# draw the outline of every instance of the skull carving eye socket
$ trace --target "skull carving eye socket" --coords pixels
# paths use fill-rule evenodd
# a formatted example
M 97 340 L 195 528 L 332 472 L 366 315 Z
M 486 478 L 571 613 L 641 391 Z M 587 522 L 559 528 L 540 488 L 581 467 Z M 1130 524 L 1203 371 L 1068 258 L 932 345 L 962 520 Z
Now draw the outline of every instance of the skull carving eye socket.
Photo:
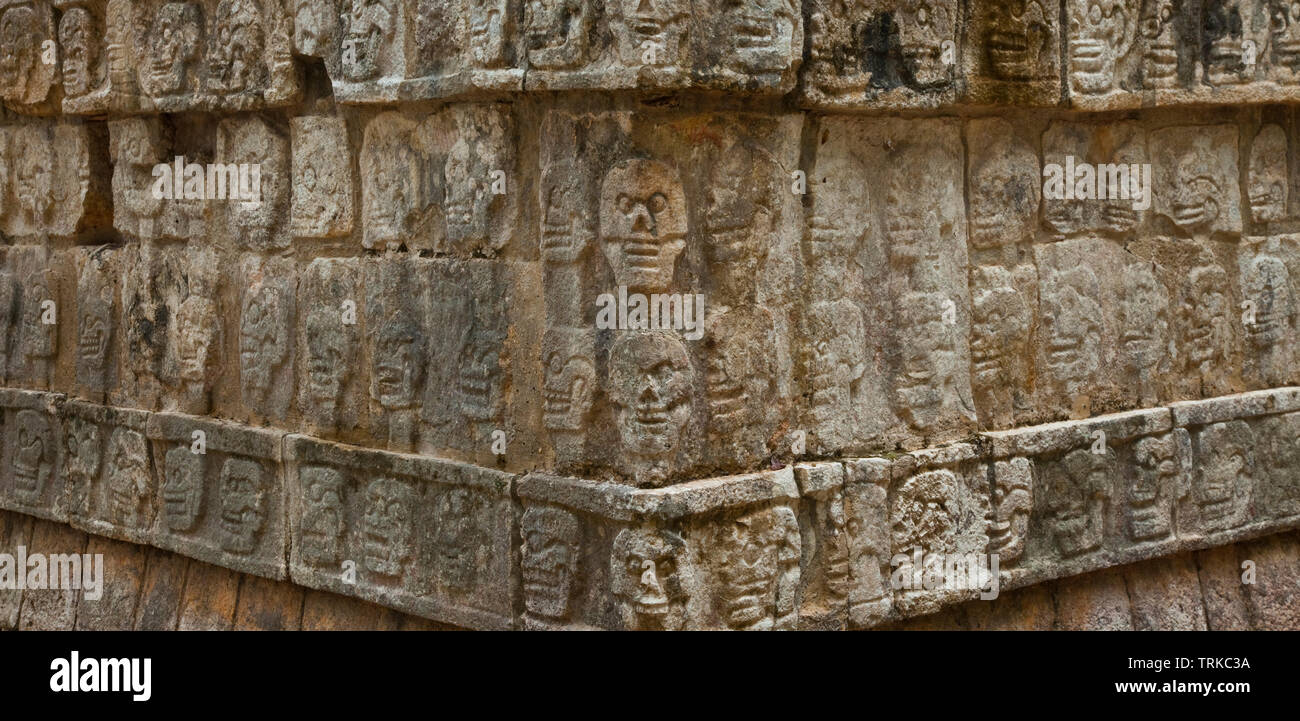
M 620 193 L 616 201 L 618 209 L 625 214 L 629 214 L 633 207 L 633 201 L 628 195 Z
M 672 575 L 675 571 L 675 561 L 671 557 L 667 557 L 660 560 L 657 565 L 658 575 L 665 578 Z
M 666 196 L 661 193 L 656 193 L 651 196 L 647 202 L 647 209 L 653 214 L 657 214 L 662 212 L 666 209 L 668 204 Z

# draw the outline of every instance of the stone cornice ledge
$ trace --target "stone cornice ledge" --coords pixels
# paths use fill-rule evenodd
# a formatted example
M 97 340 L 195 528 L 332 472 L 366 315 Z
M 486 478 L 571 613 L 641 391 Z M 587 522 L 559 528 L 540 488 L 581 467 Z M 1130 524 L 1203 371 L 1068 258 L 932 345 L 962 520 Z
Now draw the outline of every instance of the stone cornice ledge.
M 4 436 L 0 457 L 0 508 L 61 522 L 92 534 L 163 548 L 226 568 L 362 598 L 417 615 L 474 628 L 581 628 L 754 629 L 870 627 L 980 597 L 979 589 L 899 586 L 918 547 L 934 561 L 998 557 L 999 591 L 1196 549 L 1226 545 L 1300 526 L 1300 387 L 1287 387 L 977 435 L 966 441 L 887 457 L 807 461 L 777 470 L 697 480 L 652 490 L 538 472 L 520 475 L 439 458 L 349 446 L 297 434 L 200 417 L 102 406 L 47 392 L 0 389 Z

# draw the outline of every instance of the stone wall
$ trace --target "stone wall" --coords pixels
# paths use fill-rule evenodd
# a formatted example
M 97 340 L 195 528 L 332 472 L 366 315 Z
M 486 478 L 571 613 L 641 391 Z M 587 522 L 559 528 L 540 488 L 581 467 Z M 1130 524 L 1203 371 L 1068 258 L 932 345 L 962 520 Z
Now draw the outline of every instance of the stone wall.
M 1141 570 L 1300 526 L 1300 115 L 1300 35 L 1291 5 L 1262 0 L 998 2 L 715 0 L 641 2 L 456 0 L 0 0 L 0 377 L 0 506 L 67 533 L 247 579 L 354 596 L 430 620 L 472 628 L 857 628 L 899 623 L 969 601 L 977 592 L 892 588 L 891 559 L 918 547 L 937 554 L 999 554 L 1001 587 L 1023 593 L 1116 566 Z M 681 318 L 673 330 L 615 329 L 627 297 Z M 1044 178 L 1055 169 L 1072 178 L 1064 198 Z

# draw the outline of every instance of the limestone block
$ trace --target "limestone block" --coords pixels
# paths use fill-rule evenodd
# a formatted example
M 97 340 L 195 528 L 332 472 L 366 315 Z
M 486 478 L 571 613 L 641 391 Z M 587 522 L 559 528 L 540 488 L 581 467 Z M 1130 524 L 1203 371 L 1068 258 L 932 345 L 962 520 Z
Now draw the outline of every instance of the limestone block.
M 78 269 L 76 291 L 75 396 L 103 403 L 108 392 L 116 390 L 121 359 L 121 295 L 120 284 L 122 269 L 119 261 L 122 251 L 106 246 L 92 248 L 77 248 L 73 259 Z
M 851 109 L 859 107 L 937 107 L 955 103 L 964 87 L 959 53 L 960 33 L 963 23 L 961 4 L 955 1 L 877 0 L 849 5 L 822 0 L 810 3 L 808 31 L 810 48 L 809 57 L 802 69 L 802 101 L 809 106 Z
M 366 124 L 361 151 L 363 243 L 365 248 L 431 250 L 462 256 L 481 255 L 493 256 L 507 250 L 516 222 L 519 180 L 515 168 L 514 146 L 510 141 L 515 129 L 510 109 L 497 105 L 459 104 L 433 115 L 387 112 L 374 117 Z
M 795 465 L 795 476 L 801 492 L 801 529 L 805 547 L 803 563 L 800 620 L 800 628 L 838 629 L 846 626 L 861 627 L 876 625 L 889 617 L 894 596 L 889 585 L 888 560 L 891 543 L 886 531 L 888 523 L 888 464 L 881 459 L 858 459 L 844 464 L 827 462 Z
M 288 218 L 292 185 L 291 178 L 290 138 L 287 128 L 254 115 L 223 119 L 217 130 L 217 140 L 214 163 L 218 172 L 205 174 L 218 181 L 216 187 L 207 187 L 205 209 L 210 214 L 223 214 L 226 233 L 235 246 L 261 252 L 283 249 L 289 245 Z M 238 200 L 233 187 L 236 173 L 240 177 Z M 219 181 L 226 178 L 224 195 Z M 246 189 L 244 175 L 250 179 Z
M 512 626 L 514 576 L 518 558 L 513 539 L 517 536 L 511 493 L 512 476 L 498 471 L 424 457 L 343 446 L 295 435 L 287 439 L 289 467 L 290 571 L 295 583 L 355 596 L 427 617 L 477 628 L 508 628 Z
M 0 280 L 11 290 L 9 334 L 5 341 L 8 345 L 6 377 L 10 384 L 38 388 L 49 388 L 54 378 L 59 348 L 60 324 L 72 317 L 60 296 L 60 277 L 50 259 L 54 255 L 44 246 L 22 246 L 10 249 L 6 258 L 7 281 Z
M 57 58 L 55 54 L 57 33 L 53 6 L 44 0 L 6 0 L 0 8 L 0 97 L 14 109 L 24 113 L 45 114 L 57 112 L 61 87 L 59 83 Z
M 1243 379 L 1249 388 L 1273 388 L 1294 383 L 1300 378 L 1296 368 L 1297 333 L 1300 326 L 1300 279 L 1294 274 L 1300 271 L 1300 238 L 1287 235 L 1262 238 L 1247 238 L 1238 251 L 1238 280 L 1243 306 L 1241 317 L 1245 344 L 1243 351 Z
M 522 542 L 520 562 L 524 597 L 524 627 L 528 629 L 583 628 L 659 629 L 791 629 L 797 627 L 801 540 L 797 511 L 798 489 L 790 468 L 781 471 L 708 479 L 657 489 L 631 489 L 624 486 L 533 473 L 520 480 L 518 490 L 525 508 L 519 522 Z
M 299 283 L 297 304 L 304 316 L 295 331 L 298 389 L 298 408 L 308 428 L 316 435 L 330 435 L 363 426 L 367 407 L 366 373 L 362 371 L 362 314 L 364 299 L 360 293 L 358 264 L 352 259 L 317 258 L 306 266 Z
M 60 445 L 60 463 L 65 479 L 65 501 L 70 523 L 75 527 L 97 535 L 138 543 L 150 543 L 156 508 L 156 477 L 150 457 L 146 435 L 147 412 L 128 409 L 120 409 L 70 399 L 62 408 L 63 441 Z
M 971 3 L 968 8 L 962 56 L 963 73 L 966 77 L 966 101 L 977 104 L 1054 105 L 1063 95 L 1060 73 L 1060 52 L 1063 30 L 1060 26 L 1060 8 L 1056 3 L 1033 0 L 1029 2 L 1005 2 Z
M 905 454 L 894 460 L 890 468 L 889 521 L 891 548 L 890 569 L 895 608 L 903 615 L 912 616 L 933 613 L 941 606 L 977 597 L 983 584 L 969 584 L 971 578 L 978 580 L 979 563 L 967 564 L 959 576 L 949 577 L 949 557 L 986 553 L 990 543 L 991 500 L 987 465 L 977 448 L 968 444 L 954 444 L 939 454 Z
M 7 183 L 12 194 L 12 200 L 0 202 L 0 230 L 11 236 L 41 240 L 54 236 L 64 237 L 108 226 L 108 169 L 95 152 L 103 138 L 103 125 L 33 120 L 25 123 L 0 127 L 0 145 L 8 148 L 0 151 L 0 165 L 6 165 L 12 176 L 0 182 L 0 192 Z
M 959 125 L 948 120 L 917 120 L 826 118 L 820 124 L 817 163 L 808 181 L 813 195 L 806 255 L 811 283 L 802 326 L 803 364 L 798 370 L 811 407 L 804 409 L 811 447 L 820 452 L 868 452 L 892 447 L 917 448 L 957 438 L 976 426 L 975 407 L 971 392 L 969 338 L 971 304 L 967 279 L 966 217 L 961 182 L 963 166 Z
M 147 429 L 158 474 L 159 500 L 153 528 L 154 544 L 160 547 L 233 570 L 281 580 L 286 577 L 287 534 L 285 530 L 281 446 L 283 432 L 245 427 L 195 416 L 172 413 L 150 414 Z
M 242 408 L 253 418 L 284 422 L 294 396 L 294 364 L 296 315 L 295 294 L 296 281 L 291 261 L 281 258 L 265 258 L 249 254 L 242 259 L 243 291 L 240 302 L 239 333 L 239 378 Z
M 354 186 L 353 156 L 349 144 L 346 125 L 342 117 L 318 116 L 304 116 L 291 119 L 292 151 L 292 204 L 290 214 L 290 229 L 294 237 L 317 238 L 343 236 L 351 233 L 354 221 Z
M 232 630 L 239 591 L 243 577 L 238 573 L 218 566 L 195 562 L 188 565 L 176 630 Z
M 172 112 L 195 111 L 243 111 L 286 106 L 301 98 L 301 74 L 292 57 L 293 20 L 287 0 L 204 0 L 186 3 L 163 0 L 116 0 L 108 4 L 107 15 L 111 75 L 110 108 L 132 111 Z
M 59 408 L 64 400 L 61 395 L 9 389 L 0 390 L 0 406 L 3 410 L 4 437 L 3 454 L 0 458 L 0 507 L 55 521 L 66 521 L 68 517 L 65 493 L 65 475 L 60 465 L 60 440 L 62 436 Z

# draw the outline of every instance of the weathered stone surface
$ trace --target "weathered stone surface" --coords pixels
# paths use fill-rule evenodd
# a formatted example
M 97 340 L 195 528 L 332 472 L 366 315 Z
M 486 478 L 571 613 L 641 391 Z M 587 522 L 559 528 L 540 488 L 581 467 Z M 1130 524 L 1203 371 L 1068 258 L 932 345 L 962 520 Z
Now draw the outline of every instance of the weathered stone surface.
M 1134 630 L 1207 630 L 1207 620 L 1195 564 L 1189 555 L 1185 555 L 1148 562 L 1128 567 L 1125 572 L 1125 581 L 1130 599 Z
M 233 628 L 234 618 L 242 576 L 237 572 L 205 563 L 194 562 L 188 565 L 183 594 L 181 599 L 177 630 L 229 630 Z
M 16 554 L 19 547 L 30 547 L 30 534 L 33 521 L 29 516 L 7 511 L 0 511 L 0 547 L 7 553 Z M 17 588 L 0 588 L 0 630 L 11 630 L 17 627 L 23 591 Z
M 185 557 L 155 548 L 150 548 L 138 605 L 134 628 L 138 630 L 176 630 L 179 624 L 182 598 L 191 561 Z
M 1053 594 L 1056 602 L 1057 615 L 1056 628 L 1060 630 L 1132 630 L 1133 626 L 1129 599 L 1123 574 L 1113 569 L 1102 572 L 1063 580 L 1054 584 Z
M 1242 581 L 1243 573 L 1238 547 L 1226 546 L 1195 553 L 1208 630 L 1248 630 L 1252 627 L 1245 599 L 1245 588 Z
M 0 392 L 0 406 L 3 410 L 5 441 L 0 459 L 0 507 L 47 519 L 63 521 L 69 516 L 65 495 L 65 476 L 60 464 L 60 451 L 62 432 L 58 409 L 63 397 L 48 394 L 5 389 Z
M 103 554 L 102 580 L 102 597 L 94 600 L 87 598 L 83 592 L 79 600 L 75 626 L 77 630 L 131 630 L 134 625 L 146 571 L 146 549 L 137 545 L 104 539 L 91 536 L 84 552 L 93 556 Z
M 72 574 L 75 564 L 61 564 L 56 588 L 29 588 L 24 590 L 18 624 L 18 630 L 68 630 L 74 628 L 82 592 L 72 587 Z M 46 555 L 46 582 L 53 586 L 48 575 L 53 567 L 48 556 L 54 554 L 84 554 L 88 541 L 86 534 L 74 530 L 57 521 L 33 520 L 29 538 L 29 549 Z
M 293 435 L 287 439 L 289 466 L 290 569 L 292 578 L 300 584 L 375 601 L 465 626 L 508 628 L 512 624 L 515 552 L 512 541 L 516 536 L 514 514 L 510 501 L 512 477 L 507 474 L 457 463 L 335 445 Z
M 60 467 L 65 478 L 64 503 L 72 525 L 95 534 L 138 543 L 149 543 L 155 514 L 156 477 L 146 438 L 146 413 L 139 411 L 110 408 L 73 400 L 64 404 L 62 410 L 63 437 L 60 446 Z
M 233 630 L 260 630 L 275 631 L 298 630 L 302 613 L 304 589 L 292 585 L 288 583 L 245 575 L 240 586 L 238 604 L 236 608 L 233 625 Z
M 155 545 L 204 561 L 278 580 L 286 578 L 285 566 L 287 535 L 284 525 L 284 488 L 281 459 L 283 433 L 240 426 L 182 414 L 162 413 L 149 416 L 147 430 L 158 472 L 158 494 L 153 534 Z

